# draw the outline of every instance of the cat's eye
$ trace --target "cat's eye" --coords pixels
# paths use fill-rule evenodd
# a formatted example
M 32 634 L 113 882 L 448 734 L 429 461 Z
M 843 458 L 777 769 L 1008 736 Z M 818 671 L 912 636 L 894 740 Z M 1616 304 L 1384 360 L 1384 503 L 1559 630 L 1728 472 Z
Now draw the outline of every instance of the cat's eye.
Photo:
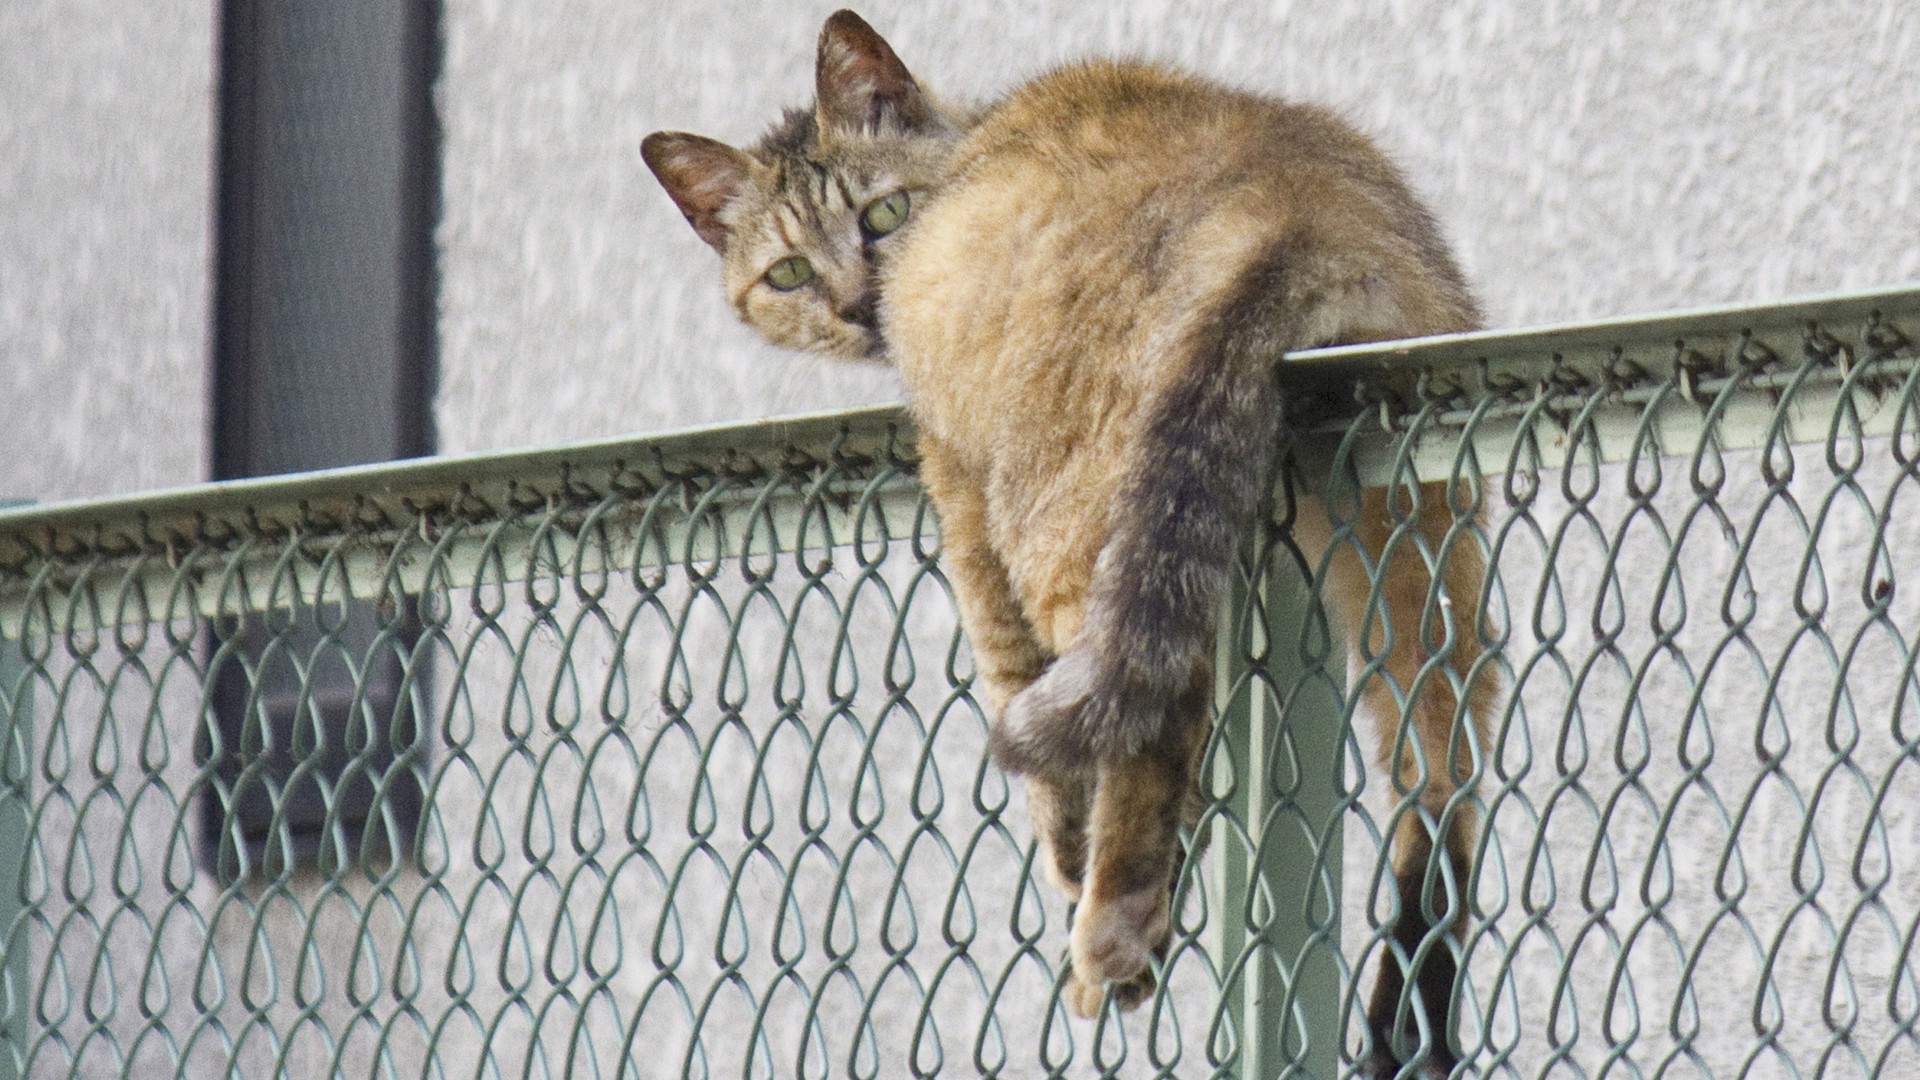
M 809 261 L 804 256 L 791 256 L 777 262 L 764 273 L 764 280 L 778 291 L 792 291 L 806 284 L 814 278 L 815 273 Z
M 868 204 L 861 214 L 861 224 L 869 235 L 875 238 L 886 235 L 898 229 L 908 216 L 910 205 L 908 193 L 901 189 Z

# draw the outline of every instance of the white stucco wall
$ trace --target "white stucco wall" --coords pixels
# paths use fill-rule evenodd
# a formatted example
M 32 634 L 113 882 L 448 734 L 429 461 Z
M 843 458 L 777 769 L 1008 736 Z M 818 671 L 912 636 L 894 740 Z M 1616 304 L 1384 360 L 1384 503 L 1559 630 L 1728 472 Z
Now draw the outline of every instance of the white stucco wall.
M 0 6 L 0 498 L 49 499 L 189 483 L 205 476 L 204 402 L 209 280 L 214 5 L 178 0 L 126 5 L 98 0 L 9 0 Z

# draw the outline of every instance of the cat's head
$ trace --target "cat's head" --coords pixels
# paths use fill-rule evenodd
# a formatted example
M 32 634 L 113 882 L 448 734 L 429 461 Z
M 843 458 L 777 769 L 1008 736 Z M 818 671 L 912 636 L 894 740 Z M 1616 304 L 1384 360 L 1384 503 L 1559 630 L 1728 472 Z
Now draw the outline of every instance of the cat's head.
M 814 110 L 790 110 L 759 143 L 744 149 L 685 132 L 655 132 L 641 144 L 645 161 L 697 233 L 722 256 L 725 293 L 740 318 L 775 344 L 856 359 L 885 359 L 876 316 L 876 263 L 933 193 L 949 152 L 962 134 L 962 122 L 923 91 L 883 38 L 853 12 L 842 10 L 827 19 L 819 39 Z

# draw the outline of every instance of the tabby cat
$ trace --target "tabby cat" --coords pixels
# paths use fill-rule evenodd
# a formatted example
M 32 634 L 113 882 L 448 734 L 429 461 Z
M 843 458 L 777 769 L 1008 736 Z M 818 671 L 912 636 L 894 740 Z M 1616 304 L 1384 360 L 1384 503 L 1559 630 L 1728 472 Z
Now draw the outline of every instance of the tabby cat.
M 1378 149 L 1329 112 L 1238 92 L 1153 63 L 1094 60 L 1055 69 L 980 110 L 931 98 L 866 22 L 844 10 L 829 18 L 819 40 L 815 110 L 790 112 L 758 145 L 743 150 L 687 133 L 655 133 L 643 142 L 644 159 L 697 232 L 722 255 L 726 292 L 739 316 L 775 343 L 895 364 L 909 386 L 926 488 L 941 518 L 944 557 L 973 650 L 996 762 L 1024 778 L 1047 873 L 1075 904 L 1065 1001 L 1092 1016 L 1109 990 L 1127 1008 L 1153 990 L 1151 960 L 1170 941 L 1170 894 L 1210 724 L 1215 629 L 1237 545 L 1253 524 L 1284 432 L 1279 360 L 1291 349 L 1474 329 L 1480 314 L 1430 216 Z M 1477 826 L 1458 795 L 1493 703 L 1474 632 L 1483 563 L 1472 540 L 1449 542 L 1454 519 L 1443 484 L 1421 488 L 1413 531 L 1390 545 L 1386 492 L 1365 493 L 1355 541 L 1385 566 L 1375 595 L 1350 543 L 1330 568 L 1324 595 L 1383 668 L 1364 693 L 1378 730 L 1377 758 L 1427 812 L 1400 814 L 1393 846 L 1400 913 L 1370 1001 L 1371 1073 L 1447 1072 L 1458 1059 L 1445 1034 L 1456 963 L 1446 942 L 1431 943 L 1409 1006 L 1404 966 L 1441 919 L 1457 931 Z M 1478 677 L 1463 710 L 1440 666 Z M 1448 880 L 1433 857 L 1433 822 L 1443 823 Z M 1453 732 L 1456 712 L 1472 718 L 1471 737 Z M 1307 552 L 1328 550 L 1328 537 L 1301 537 Z M 1419 545 L 1444 559 L 1437 582 Z

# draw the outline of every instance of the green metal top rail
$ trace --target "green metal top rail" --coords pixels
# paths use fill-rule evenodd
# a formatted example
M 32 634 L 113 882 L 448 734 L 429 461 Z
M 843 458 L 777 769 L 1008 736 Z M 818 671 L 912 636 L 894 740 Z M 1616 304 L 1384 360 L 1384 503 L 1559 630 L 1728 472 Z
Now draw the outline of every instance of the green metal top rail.
M 183 603 L 207 615 L 241 606 L 284 606 L 289 572 L 308 603 L 350 591 L 365 598 L 394 587 L 416 591 L 435 565 L 473 568 L 554 526 L 574 531 L 589 521 L 621 541 L 579 554 L 589 561 L 653 564 L 688 557 L 688 544 L 711 544 L 717 536 L 759 551 L 832 543 L 867 506 L 902 514 L 920 497 L 912 477 L 911 434 L 901 406 L 889 405 L 833 413 L 700 428 L 658 435 L 585 441 L 546 448 L 381 463 L 0 511 L 0 637 L 18 635 L 25 620 L 97 622 L 101 616 L 72 601 L 87 580 L 131 574 L 171 611 Z M 225 561 L 183 570 L 183 562 L 212 550 L 231 553 Z M 283 565 L 279 554 L 294 539 L 308 560 L 299 568 Z M 535 570 L 525 563 L 502 571 L 516 581 Z M 807 507 L 829 517 L 816 528 L 807 519 Z M 702 530 L 696 517 L 721 528 Z
M 153 491 L 0 509 L 0 584 L 41 553 L 92 544 L 95 538 L 198 533 L 210 520 L 254 521 L 271 530 L 273 523 L 348 521 L 366 514 L 370 504 L 457 509 L 463 502 L 477 509 L 540 508 L 576 480 L 631 477 L 635 483 L 693 468 L 756 473 L 781 466 L 802 450 L 823 458 L 871 458 L 911 449 L 911 425 L 900 405 L 881 405 L 841 411 L 705 426 L 655 434 L 577 441 L 552 446 L 402 460 L 267 477 L 211 482 Z
M 1785 329 L 1798 331 L 1810 322 L 1830 324 L 1862 323 L 1875 316 L 1920 311 L 1920 282 L 1899 285 L 1797 297 L 1777 302 L 1718 305 L 1559 324 L 1444 335 L 1418 339 L 1318 349 L 1293 355 L 1327 369 L 1353 375 L 1405 366 L 1444 368 L 1468 365 L 1479 361 L 1534 360 L 1558 355 L 1568 359 L 1605 356 L 1617 347 L 1653 346 L 1670 347 L 1682 340 L 1728 339 L 1749 331 L 1757 336 Z

